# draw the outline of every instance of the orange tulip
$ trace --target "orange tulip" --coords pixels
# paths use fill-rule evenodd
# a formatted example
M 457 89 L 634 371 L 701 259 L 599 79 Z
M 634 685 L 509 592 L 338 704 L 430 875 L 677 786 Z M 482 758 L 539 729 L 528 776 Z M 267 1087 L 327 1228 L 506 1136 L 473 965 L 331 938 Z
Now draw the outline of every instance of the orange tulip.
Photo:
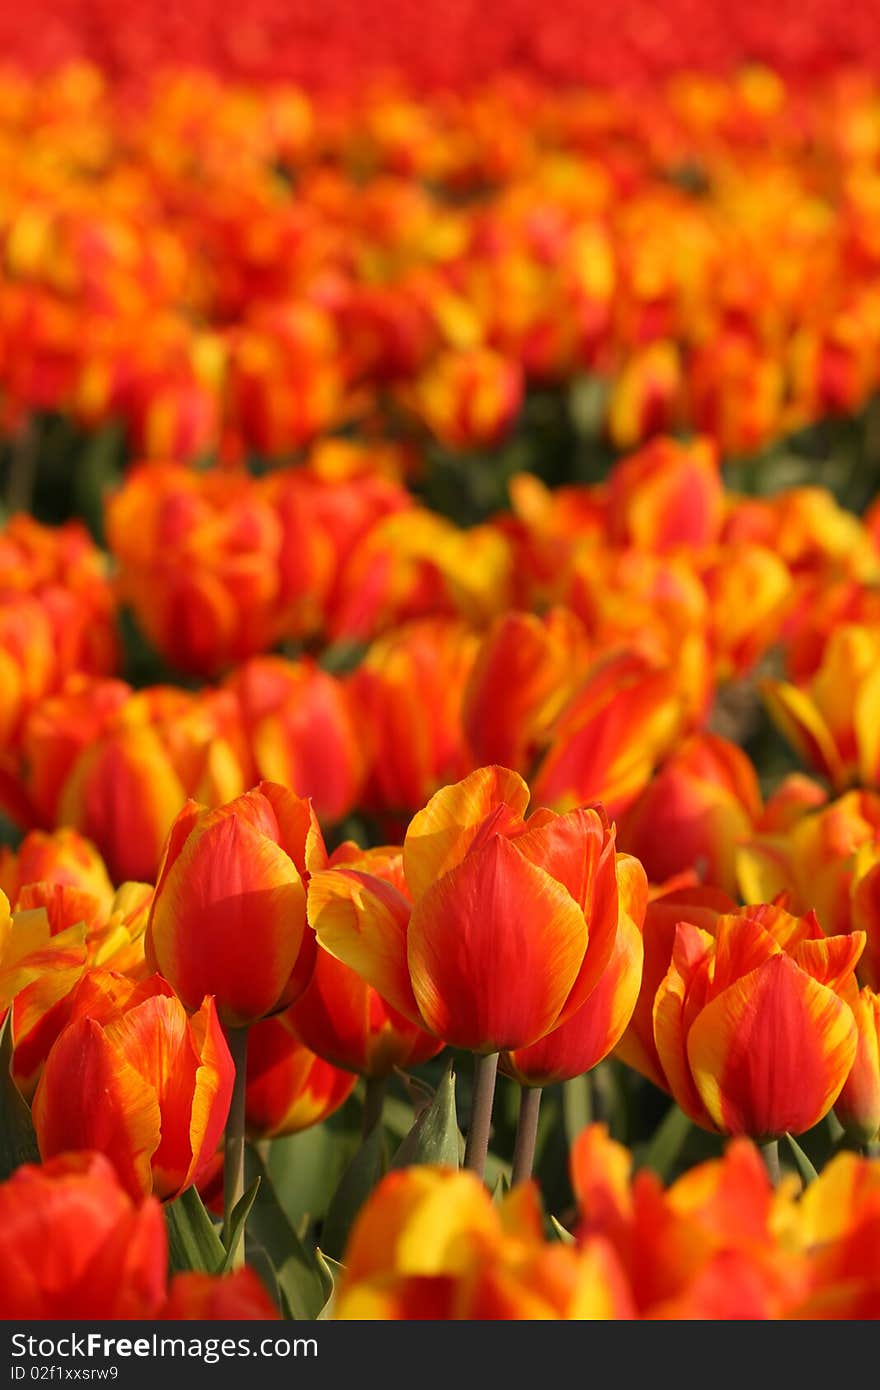
M 385 1078 L 396 1068 L 410 1068 L 434 1056 L 443 1046 L 442 1040 L 427 1033 L 391 1006 L 351 968 L 319 947 L 313 976 L 304 994 L 290 1009 L 288 1016 L 295 1035 L 308 1047 L 329 1062 L 369 1078 Z
M 313 877 L 309 892 L 309 914 L 321 945 L 360 973 L 396 1009 L 451 1044 L 482 1053 L 527 1047 L 575 1012 L 596 987 L 611 957 L 618 923 L 618 892 L 613 833 L 598 810 L 580 808 L 560 816 L 541 809 L 524 821 L 529 795 L 525 782 L 512 770 L 494 767 L 476 770 L 461 782 L 441 789 L 411 821 L 404 844 L 404 869 L 413 904 L 383 880 L 340 866 Z
M 344 1071 L 317 1056 L 298 1041 L 289 1010 L 256 1023 L 248 1034 L 246 1112 L 248 1130 L 258 1138 L 265 1139 L 294 1133 L 320 1123 L 334 1113 L 351 1094 L 358 1078 L 349 1071 Z
M 613 652 L 595 663 L 576 693 L 562 711 L 551 730 L 550 745 L 534 779 L 535 798 L 559 810 L 594 801 L 601 801 L 613 818 L 629 806 L 649 780 L 657 761 L 673 747 L 688 718 L 676 669 L 633 650 Z
M 321 822 L 337 822 L 351 811 L 360 793 L 364 769 L 363 743 L 343 683 L 308 659 L 294 662 L 278 657 L 260 657 L 241 665 L 225 683 L 238 702 L 256 776 L 279 782 L 311 800 Z
M 335 1317 L 344 1320 L 404 1320 L 611 1319 L 632 1317 L 631 1296 L 617 1260 L 605 1241 L 588 1242 L 582 1250 L 545 1241 L 536 1189 L 529 1183 L 507 1195 L 498 1207 L 474 1174 L 429 1167 L 415 1167 L 387 1175 L 359 1213 L 347 1245 Z
M 710 441 L 703 439 L 684 445 L 663 437 L 653 441 L 638 452 L 616 464 L 608 479 L 608 520 L 610 536 L 614 542 L 651 550 L 662 550 L 679 545 L 697 547 L 716 540 L 721 525 L 724 497 L 717 453 Z
M 455 448 L 468 448 L 497 442 L 509 428 L 520 408 L 523 394 L 523 374 L 519 364 L 488 348 L 478 347 L 469 350 L 449 351 L 438 355 L 404 395 L 405 401 L 442 443 Z
M 874 715 L 880 684 L 880 633 L 855 623 L 838 626 L 831 634 L 820 667 L 806 690 L 778 680 L 764 682 L 763 691 L 771 716 L 807 764 L 827 778 L 839 792 L 855 782 L 871 787 L 880 785 L 880 740 Z
M 220 1017 L 227 1027 L 245 1027 L 288 1006 L 303 991 L 314 967 L 315 937 L 306 919 L 306 882 L 310 873 L 326 865 L 326 849 L 310 802 L 271 782 L 264 783 L 213 812 L 190 801 L 175 820 L 166 845 L 147 928 L 146 949 L 148 963 L 168 979 L 188 1009 L 195 1009 L 206 994 L 215 996 Z
M 692 868 L 706 882 L 732 894 L 736 889 L 736 855 L 738 846 L 751 831 L 761 811 L 761 798 L 756 773 L 748 757 L 734 744 L 713 734 L 699 733 L 681 744 L 669 757 L 619 823 L 620 846 L 640 859 L 652 882 L 661 882 Z
M 464 694 L 463 723 L 472 755 L 476 764 L 501 764 L 527 774 L 536 751 L 546 743 L 554 721 L 587 672 L 589 645 L 582 622 L 567 609 L 555 608 L 541 616 L 512 610 L 497 618 L 479 647 Z
M 13 1320 L 128 1319 L 155 1318 L 164 1300 L 167 1274 L 167 1244 L 162 1210 L 157 1200 L 127 1193 L 107 1159 L 96 1153 L 64 1154 L 41 1165 L 22 1165 L 0 1188 L 0 1297 L 4 1317 Z
M 169 687 L 153 687 L 135 692 L 121 682 L 86 683 L 81 679 L 34 709 L 24 732 L 26 786 L 34 805 L 34 818 L 48 825 L 62 823 L 75 826 L 96 842 L 114 879 L 153 879 L 170 825 L 189 794 L 216 804 L 235 795 L 244 787 L 234 700 L 223 692 L 195 695 Z
M 364 806 L 379 811 L 413 813 L 444 781 L 463 775 L 471 765 L 462 730 L 462 701 L 478 646 L 478 638 L 468 625 L 454 619 L 433 618 L 417 621 L 391 631 L 373 642 L 347 684 L 349 701 L 368 754 L 368 773 L 364 796 Z
M 102 858 L 93 843 L 72 828 L 65 827 L 50 833 L 35 830 L 26 835 L 15 851 L 6 846 L 0 847 L 0 888 L 14 904 L 24 886 L 40 882 L 76 887 L 108 905 L 112 899 L 113 889 Z
M 95 1149 L 111 1159 L 122 1185 L 136 1200 L 146 1192 L 170 1200 L 197 1180 L 215 1152 L 225 1124 L 231 1098 L 234 1069 L 212 999 L 207 999 L 190 1019 L 178 1000 L 158 993 L 102 1021 L 83 1015 L 64 1028 L 48 1054 L 33 1101 L 33 1120 L 43 1160 L 70 1149 Z
M 749 900 L 769 900 L 784 892 L 787 905 L 797 913 L 813 908 L 825 932 L 830 935 L 858 929 L 866 934 L 866 946 L 856 970 L 861 982 L 880 990 L 880 797 L 876 793 L 853 790 L 826 805 L 819 801 L 817 810 L 795 796 L 791 821 L 779 831 L 773 826 L 743 844 L 736 859 L 741 893 Z M 815 801 L 815 792 L 809 792 L 809 800 Z
M 805 1289 L 802 1261 L 779 1243 L 776 1231 L 789 1214 L 790 1191 L 785 1187 L 774 1193 L 761 1156 L 748 1141 L 740 1139 L 728 1144 L 723 1158 L 694 1166 L 665 1191 L 654 1173 L 644 1168 L 631 1177 L 632 1159 L 626 1148 L 609 1139 L 605 1126 L 593 1124 L 580 1133 L 570 1152 L 571 1177 L 581 1217 L 577 1230 L 578 1240 L 607 1239 L 617 1256 L 633 1293 L 638 1317 L 656 1319 L 762 1319 L 783 1317 Z
M 848 1134 L 861 1144 L 870 1144 L 880 1136 L 880 996 L 865 986 L 851 1004 L 857 1027 L 858 1041 L 854 1062 L 835 1104 L 835 1115 Z
M 822 1119 L 837 1099 L 856 1057 L 857 1030 L 850 1002 L 856 993 L 854 969 L 865 943 L 863 933 L 826 938 L 813 915 L 798 920 L 777 907 L 763 905 L 720 917 L 711 933 L 683 920 L 677 924 L 671 964 L 653 1002 L 655 1042 L 665 1084 L 685 1113 L 706 1128 L 768 1140 L 787 1132 L 802 1133 Z

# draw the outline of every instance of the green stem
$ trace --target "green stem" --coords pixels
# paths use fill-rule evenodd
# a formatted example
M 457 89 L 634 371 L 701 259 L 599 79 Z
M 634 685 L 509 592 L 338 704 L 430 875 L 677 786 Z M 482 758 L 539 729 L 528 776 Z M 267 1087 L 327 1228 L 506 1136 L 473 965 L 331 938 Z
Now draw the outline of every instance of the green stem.
M 772 1140 L 760 1145 L 769 1176 L 773 1185 L 777 1186 L 780 1180 L 781 1172 L 779 1153 L 779 1140 Z
M 367 1078 L 362 1119 L 362 1134 L 365 1139 L 381 1120 L 383 1112 L 387 1081 L 386 1076 L 376 1078 Z
M 12 514 L 31 510 L 37 466 L 37 448 L 34 423 L 29 417 L 23 424 L 12 442 L 6 490 L 6 504 L 8 512 Z
M 473 1093 L 470 1122 L 466 1141 L 464 1166 L 482 1178 L 484 1174 L 491 1126 L 492 1111 L 499 1054 L 495 1052 L 487 1055 L 476 1055 L 475 1062 Z
M 226 1028 L 225 1035 L 235 1068 L 235 1077 L 230 1108 L 225 1131 L 224 1148 L 224 1218 L 222 1234 L 224 1244 L 228 1244 L 232 1213 L 244 1192 L 244 1168 L 246 1072 L 248 1028 Z M 243 1267 L 245 1260 L 244 1240 L 240 1240 L 233 1262 L 233 1268 Z
M 512 1169 L 512 1187 L 529 1180 L 532 1174 L 542 1093 L 541 1087 L 523 1087 L 521 1091 Z

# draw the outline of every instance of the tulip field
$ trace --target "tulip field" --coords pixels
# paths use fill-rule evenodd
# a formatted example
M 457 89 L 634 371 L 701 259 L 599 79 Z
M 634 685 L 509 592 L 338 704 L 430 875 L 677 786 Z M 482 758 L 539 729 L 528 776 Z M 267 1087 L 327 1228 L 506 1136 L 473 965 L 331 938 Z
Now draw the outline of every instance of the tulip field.
M 384 4 L 372 30 L 349 0 L 333 0 L 324 27 L 303 8 L 250 0 L 228 27 L 143 0 L 110 28 L 99 0 L 64 0 L 19 41 L 0 3 L 0 840 L 0 1318 L 10 1321 L 876 1320 L 880 1306 L 880 5 L 784 4 L 775 19 L 750 0 L 719 8 L 675 0 L 682 30 L 654 4 L 560 4 L 541 26 L 534 3 L 437 6 L 420 43 L 421 6 Z

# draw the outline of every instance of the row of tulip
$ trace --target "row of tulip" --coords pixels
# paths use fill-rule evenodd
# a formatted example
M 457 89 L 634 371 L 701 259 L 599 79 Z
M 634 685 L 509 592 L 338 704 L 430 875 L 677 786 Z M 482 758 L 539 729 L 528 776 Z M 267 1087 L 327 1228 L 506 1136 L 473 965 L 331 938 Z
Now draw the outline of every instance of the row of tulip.
M 688 1118 L 705 1130 L 770 1142 L 813 1129 L 832 1110 L 852 1143 L 871 1146 L 880 1134 L 880 998 L 856 979 L 865 933 L 825 934 L 813 913 L 797 918 L 777 903 L 736 908 L 719 890 L 691 883 L 651 891 L 639 861 L 616 850 L 614 829 L 600 808 L 527 812 L 530 790 L 513 770 L 490 766 L 436 793 L 410 823 L 402 846 L 363 851 L 348 843 L 329 856 L 309 801 L 267 781 L 214 812 L 189 802 L 172 826 L 156 886 L 127 884 L 114 893 L 97 852 L 73 831 L 30 835 L 1 868 L 15 906 L 0 919 L 0 1002 L 9 1009 L 11 1075 L 29 1110 L 45 1174 L 24 1168 L 10 1180 L 39 1204 L 73 1186 L 87 1207 L 106 1170 L 77 1155 L 96 1151 L 110 1161 L 119 1191 L 90 1247 L 100 1268 L 119 1223 L 155 1223 L 150 1200 L 172 1202 L 197 1184 L 210 1205 L 223 1187 L 229 1261 L 232 1204 L 242 1198 L 244 1133 L 262 1140 L 318 1124 L 347 1100 L 359 1072 L 373 1085 L 451 1045 L 479 1058 L 465 1161 L 482 1171 L 497 1062 L 523 1089 L 523 1115 L 534 1112 L 542 1087 L 587 1073 L 612 1051 L 671 1095 Z M 729 1153 L 737 1201 L 756 1202 L 767 1224 L 753 1232 L 741 1211 L 733 1251 L 713 1267 L 724 1240 L 712 1229 L 691 1250 L 690 1201 L 720 1218 L 707 1192 L 729 1169 L 691 1173 L 670 1193 L 668 1221 L 685 1220 L 676 1284 L 664 1266 L 668 1238 L 634 1256 L 633 1235 L 658 1192 L 642 1181 L 627 1195 L 627 1155 L 585 1135 L 574 1188 L 587 1196 L 582 1254 L 547 1247 L 527 1179 L 532 1159 L 518 1137 L 509 1222 L 474 1185 L 420 1168 L 380 1187 L 355 1230 L 339 1293 L 339 1316 L 529 1316 L 528 1290 L 562 1316 L 686 1316 L 722 1297 L 721 1274 L 732 1260 L 723 1316 L 823 1316 L 826 1302 L 846 1317 L 871 1315 L 878 1285 L 873 1169 L 837 1162 L 803 1200 L 807 1211 L 856 1186 L 844 1215 L 811 1218 L 799 1240 L 787 1185 L 775 1197 L 744 1148 Z M 232 1306 L 206 1283 L 167 1292 L 141 1272 L 141 1291 L 183 1310 Z M 44 1317 L 53 1297 L 36 1274 L 23 1284 L 22 1306 Z M 82 1299 L 80 1258 L 59 1297 Z M 523 1292 L 487 1313 L 520 1268 Z M 446 1267 L 439 1253 L 462 1242 L 462 1263 Z M 156 1264 L 155 1230 L 142 1247 Z M 473 1281 L 500 1290 L 476 1298 Z M 435 1287 L 419 1276 L 444 1275 Z
M 874 1319 L 877 1315 L 877 1241 L 880 1195 L 877 1165 L 847 1154 L 836 1158 L 798 1200 L 795 1181 L 773 1190 L 759 1155 L 747 1140 L 732 1141 L 723 1159 L 698 1166 L 667 1189 L 646 1169 L 630 1176 L 631 1156 L 597 1125 L 582 1132 L 571 1152 L 572 1180 L 578 1199 L 577 1230 L 564 1241 L 547 1239 L 535 1188 L 519 1188 L 496 1206 L 472 1174 L 419 1166 L 388 1175 L 366 1203 L 347 1244 L 344 1275 L 332 1301 L 333 1316 L 343 1319 L 845 1319 Z M 134 1205 L 105 1161 L 97 1154 L 54 1159 L 40 1167 L 24 1166 L 0 1188 L 3 1223 L 0 1296 L 9 1319 L 271 1319 L 279 1315 L 250 1268 L 224 1278 L 192 1273 L 176 1274 L 168 1286 L 165 1227 L 155 1198 Z
M 559 91 L 527 81 L 497 82 L 470 93 L 418 97 L 388 85 L 320 100 L 288 86 L 245 87 L 189 72 L 148 78 L 136 91 L 105 84 L 97 70 L 75 66 L 40 82 L 8 71 L 0 84 L 0 162 L 7 191 L 0 217 L 2 422 L 15 450 L 28 452 L 28 419 L 37 411 L 61 412 L 89 430 L 113 419 L 124 421 L 135 456 L 283 459 L 322 435 L 355 426 L 379 438 L 435 439 L 452 450 L 491 446 L 514 424 L 528 385 L 564 385 L 588 371 L 608 383 L 605 429 L 617 447 L 631 447 L 662 428 L 691 427 L 713 436 L 727 452 L 745 453 L 824 417 L 859 410 L 877 385 L 880 324 L 876 286 L 877 89 L 867 74 L 836 76 L 810 89 L 753 66 L 727 80 L 681 75 L 656 91 Z

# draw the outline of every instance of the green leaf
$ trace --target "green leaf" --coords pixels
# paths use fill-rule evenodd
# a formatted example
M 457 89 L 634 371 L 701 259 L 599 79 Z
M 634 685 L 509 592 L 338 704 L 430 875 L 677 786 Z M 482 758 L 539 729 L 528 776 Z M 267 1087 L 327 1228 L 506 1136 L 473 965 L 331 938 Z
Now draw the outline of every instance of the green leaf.
M 429 1104 L 425 1106 L 394 1155 L 390 1165 L 392 1169 L 419 1164 L 440 1164 L 455 1168 L 460 1166 L 463 1142 L 457 1123 L 455 1088 L 455 1073 L 449 1064 Z
M 267 1166 L 278 1200 L 293 1227 L 298 1229 L 304 1217 L 322 1218 L 348 1164 L 360 1146 L 361 1106 L 356 1100 L 350 1099 L 330 1120 L 293 1135 L 273 1140 L 270 1145 Z
M 274 1272 L 281 1298 L 282 1311 L 287 1317 L 297 1320 L 314 1320 L 326 1302 L 320 1269 L 315 1251 L 308 1248 L 296 1233 L 280 1204 L 265 1166 L 257 1153 L 248 1145 L 245 1151 L 245 1166 L 246 1180 L 253 1183 L 260 1178 L 247 1224 L 246 1251 L 252 1240 L 269 1261 Z
M 680 1155 L 689 1134 L 694 1124 L 675 1103 L 668 1110 L 642 1155 L 640 1165 L 652 1169 L 663 1181 L 668 1180 Z
M 319 1247 L 316 1251 L 316 1256 L 320 1269 L 325 1293 L 326 1301 L 318 1316 L 318 1320 L 327 1320 L 333 1318 L 336 1291 L 336 1287 L 344 1270 L 343 1265 L 325 1254 Z
M 554 1233 L 560 1242 L 564 1244 L 571 1245 L 575 1244 L 575 1236 L 570 1232 L 559 1222 L 555 1216 L 550 1215 L 549 1220 Z
M 806 1154 L 790 1133 L 786 1133 L 783 1138 L 789 1149 L 799 1175 L 806 1187 L 817 1178 L 817 1171 Z
M 337 1189 L 330 1202 L 321 1232 L 321 1248 L 334 1259 L 340 1259 L 353 1223 L 363 1204 L 384 1173 L 385 1167 L 385 1150 L 384 1131 L 381 1124 L 377 1124 L 367 1137 L 347 1168 Z
M 29 1108 L 14 1083 L 11 1073 L 12 1056 L 11 1013 L 10 1009 L 0 1029 L 0 1180 L 6 1180 L 22 1163 L 40 1163 L 40 1156 Z
M 192 1271 L 216 1274 L 224 1265 L 226 1254 L 218 1232 L 195 1187 L 190 1187 L 165 1208 L 171 1269 L 175 1272 Z
M 261 1183 L 261 1176 L 257 1177 L 232 1210 L 229 1223 L 229 1235 L 226 1241 L 226 1253 L 221 1268 L 221 1273 L 225 1273 L 233 1267 L 233 1262 L 239 1245 L 244 1235 L 247 1219 L 252 1208 Z

